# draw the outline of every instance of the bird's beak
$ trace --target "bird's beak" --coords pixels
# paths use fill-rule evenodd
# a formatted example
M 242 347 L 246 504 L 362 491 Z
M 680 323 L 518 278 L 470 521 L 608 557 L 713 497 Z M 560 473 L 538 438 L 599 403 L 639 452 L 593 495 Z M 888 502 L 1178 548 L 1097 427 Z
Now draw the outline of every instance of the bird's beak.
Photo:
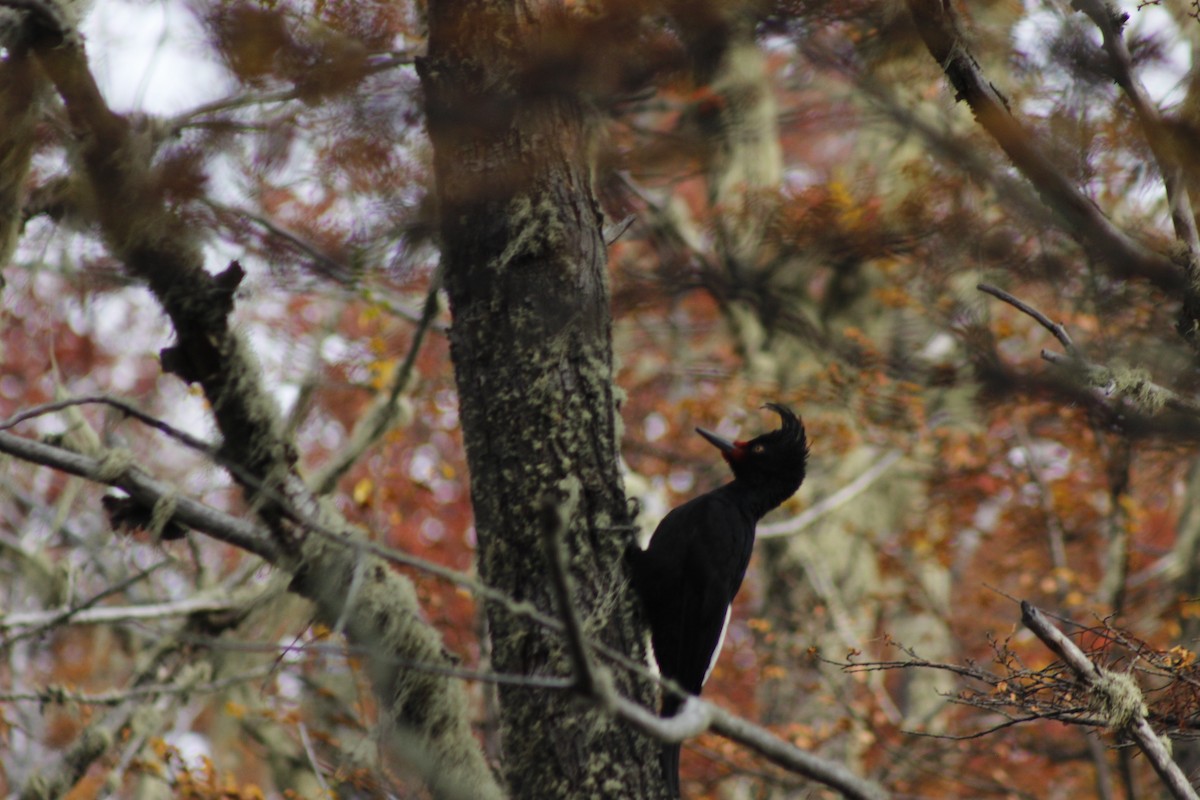
M 737 445 L 702 428 L 696 427 L 696 432 L 706 439 L 706 440 L 726 454 L 732 454 L 738 451 Z

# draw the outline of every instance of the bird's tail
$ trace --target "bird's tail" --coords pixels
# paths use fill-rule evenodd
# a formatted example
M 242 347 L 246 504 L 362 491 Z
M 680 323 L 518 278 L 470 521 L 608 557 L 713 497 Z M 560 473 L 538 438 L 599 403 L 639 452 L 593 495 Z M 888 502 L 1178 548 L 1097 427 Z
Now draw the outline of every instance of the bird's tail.
M 680 794 L 679 768 L 680 764 L 681 744 L 663 744 L 660 758 L 670 797 L 679 798 Z
M 681 796 L 679 772 L 680 768 L 681 743 L 663 744 L 660 759 L 664 775 L 668 788 L 670 797 L 677 798 Z M 670 694 L 663 694 L 661 711 L 663 718 L 674 717 L 683 705 L 683 700 Z

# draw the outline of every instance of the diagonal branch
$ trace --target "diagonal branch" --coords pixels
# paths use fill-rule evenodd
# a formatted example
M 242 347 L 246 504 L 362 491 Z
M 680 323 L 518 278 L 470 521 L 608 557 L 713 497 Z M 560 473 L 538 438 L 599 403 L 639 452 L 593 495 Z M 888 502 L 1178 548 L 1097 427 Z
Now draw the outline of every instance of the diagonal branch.
M 893 450 L 886 453 L 854 480 L 791 518 L 777 522 L 759 526 L 756 535 L 759 539 L 775 538 L 793 535 L 804 531 L 822 517 L 834 511 L 860 495 L 869 488 L 903 456 L 902 451 Z
M 1064 347 L 1069 355 L 1073 356 L 1077 355 L 1074 343 L 1066 329 L 1061 323 L 1054 323 L 1042 312 L 1009 293 L 992 285 L 984 283 L 979 283 L 976 288 L 1005 302 L 1031 317 L 1049 331 Z
M 431 281 L 419 320 L 406 356 L 394 375 L 389 389 L 386 394 L 381 393 L 358 421 L 344 447 L 316 472 L 310 482 L 316 494 L 323 495 L 332 491 L 340 479 L 366 450 L 376 443 L 400 418 L 400 396 L 410 386 L 417 358 L 425 338 L 439 311 L 438 293 L 441 287 L 441 271 L 439 267 Z
M 1087 15 L 1101 32 L 1103 44 L 1114 79 L 1129 99 L 1139 120 L 1163 178 L 1172 220 L 1177 239 L 1187 247 L 1188 255 L 1186 266 L 1193 280 L 1200 279 L 1200 238 L 1190 197 L 1182 178 L 1182 171 L 1165 146 L 1165 136 L 1161 116 L 1140 80 L 1133 73 L 1133 59 L 1123 37 L 1123 27 L 1128 15 L 1118 17 L 1115 7 L 1099 0 L 1073 0 L 1072 6 Z
M 1200 345 L 1197 335 L 1200 331 L 1200 237 L 1197 228 L 1194 209 L 1184 180 L 1182 167 L 1170 154 L 1161 116 L 1144 87 L 1133 72 L 1133 60 L 1123 37 L 1123 27 L 1128 15 L 1118 16 L 1115 7 L 1100 0 L 1073 0 L 1072 6 L 1087 15 L 1101 32 L 1103 45 L 1113 77 L 1131 102 L 1161 174 L 1169 210 L 1176 237 L 1183 247 L 1179 256 L 1189 281 L 1176 327 L 1177 331 L 1194 346 Z
M 965 100 L 979 123 L 996 141 L 1013 163 L 1032 184 L 1057 220 L 1081 245 L 1091 258 L 1105 264 L 1113 275 L 1123 278 L 1142 277 L 1172 293 L 1191 292 L 1186 276 L 1169 258 L 1146 248 L 1112 223 L 1047 156 L 1033 136 L 1011 113 L 1007 101 L 984 75 L 980 66 L 971 54 L 959 29 L 952 3 L 941 0 L 907 0 L 910 13 L 929 52 L 940 65 L 956 91 L 956 100 Z
M 24 460 L 121 489 L 147 508 L 152 508 L 166 498 L 173 498 L 173 520 L 259 556 L 272 563 L 280 559 L 281 553 L 276 544 L 266 537 L 261 529 L 245 521 L 214 509 L 190 498 L 178 496 L 174 487 L 150 477 L 127 461 L 121 464 L 119 458 L 98 459 L 0 431 L 0 451 Z
M 468 700 L 462 686 L 450 679 L 393 668 L 388 659 L 395 654 L 418 662 L 449 663 L 439 632 L 423 619 L 414 584 L 359 547 L 345 547 L 346 540 L 361 542 L 363 536 L 310 492 L 296 469 L 297 455 L 249 345 L 229 322 L 236 290 L 244 274 L 236 261 L 218 275 L 209 275 L 194 231 L 165 201 L 151 162 L 152 151 L 139 142 L 128 121 L 108 108 L 91 73 L 80 38 L 62 29 L 33 43 L 31 51 L 63 101 L 84 175 L 99 199 L 97 220 L 108 247 L 132 275 L 146 282 L 172 322 L 178 341 L 162 352 L 163 369 L 202 387 L 223 438 L 221 454 L 272 537 L 266 542 L 255 532 L 245 544 L 294 576 L 290 589 L 314 602 L 321 620 L 333 625 L 346 614 L 346 636 L 371 648 L 365 665 L 383 709 L 381 716 L 410 738 L 416 748 L 430 756 L 419 765 L 435 797 L 499 798 L 503 793 L 470 728 Z M 74 472 L 120 485 L 151 481 L 132 468 L 102 469 L 94 462 L 74 462 Z M 312 535 L 297 516 L 338 531 L 337 540 Z M 3 433 L 5 445 L 30 454 L 33 443 Z M 355 574 L 365 576 L 347 615 L 348 590 Z
M 1146 709 L 1141 693 L 1133 679 L 1125 674 L 1112 673 L 1096 666 L 1079 647 L 1059 630 L 1038 608 L 1024 600 L 1021 605 L 1023 624 L 1072 669 L 1098 704 L 1108 712 L 1109 727 L 1121 732 L 1127 732 L 1137 743 L 1172 796 L 1178 800 L 1200 800 L 1180 768 L 1172 759 L 1166 746 L 1146 720 Z

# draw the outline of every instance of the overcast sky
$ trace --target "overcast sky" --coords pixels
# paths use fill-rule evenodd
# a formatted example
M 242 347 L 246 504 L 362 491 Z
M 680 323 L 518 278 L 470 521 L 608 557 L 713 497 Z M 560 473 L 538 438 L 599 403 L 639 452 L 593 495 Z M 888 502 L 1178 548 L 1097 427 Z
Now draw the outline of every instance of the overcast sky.
M 235 90 L 235 85 L 221 66 L 205 54 L 202 29 L 184 3 L 168 0 L 153 2 L 129 2 L 125 0 L 97 0 L 83 27 L 93 71 L 111 106 L 121 112 L 134 110 L 167 115 L 174 114 L 201 103 L 227 95 Z

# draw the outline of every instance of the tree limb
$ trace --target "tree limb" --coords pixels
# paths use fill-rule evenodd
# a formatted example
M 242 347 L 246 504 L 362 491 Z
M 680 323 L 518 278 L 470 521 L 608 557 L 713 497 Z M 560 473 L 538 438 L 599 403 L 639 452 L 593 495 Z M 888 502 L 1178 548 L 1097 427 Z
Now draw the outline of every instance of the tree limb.
M 344 547 L 344 539 L 362 537 L 309 491 L 296 469 L 297 455 L 248 343 L 229 323 L 235 291 L 244 274 L 236 261 L 215 277 L 207 272 L 193 230 L 164 202 L 148 151 L 133 136 L 127 120 L 109 110 L 91 73 L 79 37 L 63 36 L 61 42 L 39 42 L 32 51 L 63 100 L 83 171 L 99 198 L 97 218 L 108 247 L 133 275 L 146 281 L 171 320 L 177 336 L 176 344 L 162 352 L 163 369 L 203 388 L 223 438 L 220 454 L 238 469 L 231 471 L 272 536 L 269 544 L 255 535 L 244 540 L 294 576 L 291 589 L 315 602 L 321 619 L 332 625 L 346 613 L 347 590 L 357 569 L 366 576 L 344 627 L 349 640 L 372 647 L 365 666 L 384 710 L 381 715 L 430 756 L 421 766 L 435 797 L 459 797 L 469 788 L 476 798 L 499 798 L 502 792 L 470 729 L 467 699 L 461 685 L 447 678 L 395 669 L 388 660 L 394 654 L 422 662 L 448 661 L 439 633 L 424 620 L 413 583 L 361 549 Z M 297 522 L 296 514 L 338 532 L 335 543 Z M 140 483 L 148 496 L 147 480 L 132 469 L 114 470 L 127 483 Z M 100 478 L 96 464 L 75 462 L 75 473 Z M 27 442 L 3 433 L 5 445 L 31 453 Z
M 178 496 L 174 487 L 150 477 L 127 462 L 114 471 L 112 462 L 75 453 L 68 450 L 0 431 L 0 451 L 28 461 L 121 489 L 149 509 L 165 498 L 175 496 L 173 520 L 259 556 L 272 563 L 280 559 L 281 551 L 258 527 L 184 496 Z
M 906 0 L 916 26 L 930 53 L 940 65 L 956 91 L 956 100 L 966 100 L 979 123 L 996 141 L 1013 163 L 1032 184 L 1061 225 L 1080 243 L 1091 257 L 1105 264 L 1113 275 L 1124 278 L 1143 277 L 1163 289 L 1175 293 L 1191 291 L 1183 271 L 1168 258 L 1145 247 L 1113 224 L 1045 154 L 1033 136 L 1011 113 L 1007 101 L 984 75 L 960 32 L 952 3 L 941 0 Z
M 1116 7 L 1098 0 L 1072 0 L 1071 6 L 1087 15 L 1101 32 L 1103 44 L 1114 79 L 1128 97 L 1141 124 L 1162 176 L 1176 237 L 1188 250 L 1186 267 L 1193 281 L 1200 277 L 1200 238 L 1190 197 L 1182 178 L 1182 171 L 1165 146 L 1165 137 L 1161 116 L 1140 80 L 1133 73 L 1133 60 L 1123 35 L 1123 27 L 1128 15 L 1119 16 Z
M 989 284 L 982 283 L 977 285 L 977 289 L 1000 299 L 1033 318 L 1056 337 L 1068 351 L 1066 355 L 1044 349 L 1040 352 L 1042 359 L 1058 366 L 1081 371 L 1083 377 L 1090 386 L 1103 392 L 1107 398 L 1115 388 L 1122 388 L 1125 394 L 1137 395 L 1136 405 L 1149 416 L 1156 410 L 1164 407 L 1180 413 L 1200 418 L 1200 404 L 1148 379 L 1138 380 L 1135 385 L 1120 387 L 1113 386 L 1113 369 L 1084 359 L 1062 323 L 1052 323 L 1048 317 L 1036 308 L 1003 290 Z
M 1123 27 L 1128 15 L 1119 16 L 1115 6 L 1096 0 L 1073 0 L 1072 6 L 1087 15 L 1101 32 L 1103 45 L 1113 77 L 1131 102 L 1161 174 L 1169 210 L 1176 237 L 1183 247 L 1180 258 L 1188 279 L 1183 306 L 1176 324 L 1177 331 L 1196 348 L 1200 344 L 1197 335 L 1200 331 L 1200 235 L 1197 230 L 1195 214 L 1180 164 L 1170 155 L 1160 114 L 1142 84 L 1133 73 L 1133 60 L 1123 37 Z
M 1172 759 L 1166 746 L 1147 721 L 1144 700 L 1136 684 L 1130 676 L 1111 672 L 1097 667 L 1077 645 L 1067 637 L 1036 607 L 1026 601 L 1022 601 L 1022 623 L 1071 668 L 1101 706 L 1108 711 L 1108 725 L 1119 732 L 1127 732 L 1139 746 L 1172 796 L 1179 800 L 1198 800 L 1198 796 L 1178 766 Z
M 66 623 L 73 625 L 98 625 L 148 620 L 190 615 L 203 612 L 226 611 L 240 607 L 243 603 L 224 597 L 201 595 L 174 601 L 127 606 L 104 606 L 79 610 L 70 609 L 12 613 L 0 615 L 0 631 L 19 628 L 43 627 Z
M 985 283 L 979 283 L 976 288 L 1005 302 L 1031 317 L 1045 328 L 1061 342 L 1068 353 L 1073 356 L 1077 355 L 1074 343 L 1066 329 L 1061 323 L 1054 323 L 1045 315 L 1037 309 L 1009 293 L 992 285 Z

